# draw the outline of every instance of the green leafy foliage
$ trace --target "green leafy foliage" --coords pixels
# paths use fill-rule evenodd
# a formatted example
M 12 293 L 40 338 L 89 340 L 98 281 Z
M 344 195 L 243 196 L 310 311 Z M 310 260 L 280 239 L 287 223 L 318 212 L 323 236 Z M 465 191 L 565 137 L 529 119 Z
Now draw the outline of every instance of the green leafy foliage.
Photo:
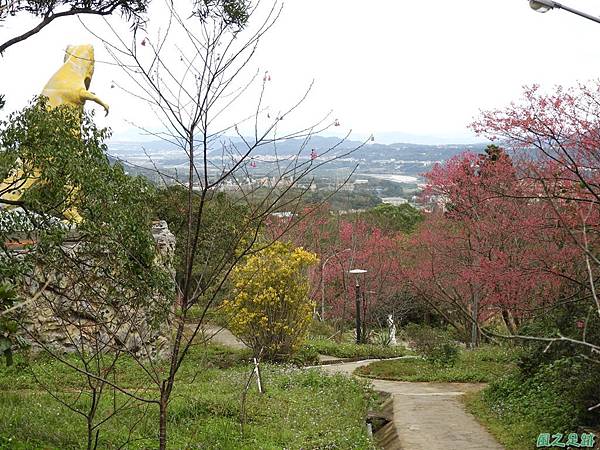
M 438 345 L 437 345 L 432 348 L 427 356 L 427 360 L 433 364 L 453 366 L 456 362 L 458 358 L 459 351 L 457 345 L 451 342 L 444 342 Z
M 526 376 L 518 372 L 494 382 L 479 395 L 468 398 L 467 403 L 469 410 L 485 423 L 502 444 L 511 450 L 519 450 L 525 448 L 533 448 L 539 433 L 543 432 L 562 433 L 566 434 L 578 431 L 578 427 L 586 425 L 596 429 L 599 423 L 597 414 L 586 409 L 593 404 L 600 401 L 600 392 L 597 381 L 600 375 L 597 365 L 578 357 L 566 357 L 541 366 L 533 376 Z
M 192 269 L 192 286 L 203 294 L 199 304 L 204 307 L 202 300 L 212 297 L 216 285 L 215 280 L 234 263 L 244 247 L 248 245 L 251 229 L 248 225 L 247 208 L 225 194 L 210 192 L 204 199 L 194 191 L 191 195 L 191 208 L 193 212 L 192 224 L 192 238 L 189 237 L 187 212 L 190 199 L 188 191 L 185 187 L 176 185 L 157 191 L 153 201 L 153 213 L 155 217 L 166 221 L 176 238 L 175 269 L 179 286 L 184 286 L 188 242 L 195 245 L 194 263 Z M 202 215 L 196 214 L 202 207 Z
M 44 98 L 32 102 L 22 111 L 11 114 L 9 119 L 0 123 L 0 177 L 12 176 L 3 187 L 0 203 L 33 178 L 35 182 L 17 199 L 22 211 L 0 208 L 0 275 L 11 278 L 15 286 L 20 288 L 25 278 L 33 278 L 41 286 L 47 281 L 66 295 L 83 297 L 100 312 L 104 304 L 112 307 L 145 305 L 149 314 L 147 319 L 152 325 L 164 321 L 172 301 L 172 284 L 169 274 L 157 257 L 155 242 L 151 233 L 152 212 L 149 201 L 154 189 L 145 179 L 128 176 L 119 164 L 111 165 L 106 157 L 104 140 L 109 136 L 109 132 L 94 125 L 92 115 L 80 115 L 73 108 L 63 107 L 48 109 Z M 26 252 L 13 252 L 7 244 L 15 240 L 28 243 Z M 66 220 L 67 216 L 80 218 L 76 224 Z M 65 248 L 65 238 L 72 243 Z M 76 251 L 72 241 L 77 241 Z
M 509 415 L 529 417 L 533 422 L 546 426 L 552 426 L 559 430 L 575 429 L 577 425 L 599 426 L 600 420 L 597 413 L 587 409 L 600 403 L 600 388 L 597 382 L 600 377 L 600 366 L 594 353 L 585 354 L 580 347 L 568 342 L 555 343 L 549 346 L 544 342 L 529 341 L 526 345 L 527 350 L 518 361 L 519 373 L 506 382 L 492 385 L 484 397 L 485 402 L 497 411 L 506 410 Z M 575 339 L 582 339 L 585 330 L 587 340 L 594 342 L 600 337 L 600 319 L 581 303 L 575 302 L 554 309 L 551 314 L 545 314 L 522 327 L 518 333 L 549 337 L 556 336 L 557 332 Z M 524 401 L 517 401 L 522 396 Z M 569 401 L 563 402 L 566 397 Z
M 227 26 L 239 29 L 243 28 L 247 23 L 250 14 L 251 2 L 247 0 L 195 0 L 194 5 L 194 14 L 203 20 L 211 19 L 220 21 Z
M 600 368 L 593 353 L 582 354 L 582 348 L 567 342 L 555 343 L 549 346 L 547 342 L 526 341 L 522 352 L 515 361 L 517 369 L 507 377 L 491 380 L 491 385 L 480 394 L 467 399 L 467 407 L 488 426 L 501 443 L 511 450 L 520 450 L 524 448 L 534 448 L 537 436 L 540 432 L 565 433 L 577 432 L 579 426 L 599 427 L 600 419 L 596 411 L 588 409 L 600 403 Z M 521 326 L 518 334 L 545 337 L 556 337 L 558 332 L 574 339 L 581 339 L 585 330 L 588 339 L 595 343 L 600 336 L 600 319 L 582 302 L 569 302 L 537 317 Z
M 14 335 L 17 330 L 17 326 L 15 322 L 4 315 L 0 317 L 0 355 L 5 357 L 7 366 L 12 365 L 13 359 L 13 354 L 12 349 L 16 342 Z M 12 307 L 17 297 L 16 293 L 13 286 L 7 282 L 0 283 L 0 313 Z
M 309 336 L 312 338 L 329 338 L 337 334 L 334 322 L 329 321 L 313 319 L 309 327 Z
M 388 231 L 401 232 L 408 234 L 414 231 L 416 228 L 424 219 L 423 213 L 412 206 L 408 204 L 396 206 L 388 204 L 380 204 L 362 214 L 363 218 L 372 223 L 378 227 Z
M 292 357 L 290 360 L 293 364 L 299 367 L 317 365 L 319 362 L 319 354 L 316 348 L 309 345 L 303 345 Z
M 517 334 L 551 338 L 559 334 L 577 340 L 582 340 L 585 332 L 585 339 L 589 342 L 600 342 L 600 318 L 594 308 L 590 308 L 589 304 L 581 302 L 570 302 L 562 306 L 553 308 L 552 312 L 545 314 L 541 314 L 533 320 L 526 323 L 520 328 Z M 524 375 L 531 376 L 542 367 L 551 364 L 556 360 L 583 353 L 588 356 L 594 358 L 594 354 L 587 351 L 576 344 L 565 342 L 556 343 L 548 347 L 546 342 L 529 341 L 527 345 L 528 351 L 519 362 L 519 366 Z
M 445 366 L 451 366 L 455 364 L 458 358 L 459 353 L 457 344 L 453 341 L 445 331 L 431 327 L 412 324 L 406 327 L 405 332 L 412 347 L 430 363 Z
M 0 148 L 2 148 L 0 163 L 0 176 L 4 181 L 11 174 L 10 182 L 2 188 L 2 202 L 11 194 L 17 197 L 22 195 L 17 204 L 29 210 L 61 216 L 78 201 L 79 194 L 73 192 L 73 188 L 85 180 L 87 166 L 103 158 L 101 143 L 108 135 L 107 130 L 97 130 L 91 122 L 91 116 L 86 116 L 80 121 L 78 112 L 74 108 L 62 107 L 47 110 L 46 99 L 42 98 L 34 101 L 22 111 L 11 114 L 7 120 L 0 122 Z M 37 180 L 31 187 L 27 187 L 27 181 Z
M 327 201 L 332 211 L 337 211 L 360 210 L 372 208 L 381 204 L 381 199 L 372 193 L 364 192 L 338 191 L 334 193 L 324 190 L 317 190 L 303 193 L 303 201 L 307 204 L 320 204 Z M 294 190 L 290 190 L 290 195 L 299 195 Z
M 527 378 L 517 375 L 498 383 L 492 384 L 484 394 L 484 399 L 499 415 L 510 414 L 526 416 L 538 424 L 542 429 L 546 428 L 560 432 L 568 430 L 575 431 L 582 414 L 583 406 L 580 396 L 576 395 L 578 391 L 585 389 L 585 382 L 578 377 L 582 371 L 582 363 L 576 358 L 565 358 L 557 361 L 540 369 L 533 378 Z

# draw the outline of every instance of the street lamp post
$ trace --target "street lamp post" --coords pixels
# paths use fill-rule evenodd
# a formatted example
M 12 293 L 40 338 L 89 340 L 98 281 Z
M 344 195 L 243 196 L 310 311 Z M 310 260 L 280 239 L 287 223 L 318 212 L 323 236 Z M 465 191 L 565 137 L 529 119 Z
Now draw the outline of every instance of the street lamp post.
M 547 12 L 553 9 L 562 9 L 569 12 L 600 24 L 600 18 L 591 15 L 586 13 L 554 1 L 550 0 L 529 0 L 529 4 L 532 9 L 538 12 L 543 13 Z
M 362 269 L 353 269 L 349 271 L 350 274 L 355 275 L 355 295 L 356 317 L 356 343 L 358 344 L 362 343 L 361 334 L 361 307 L 360 288 L 360 284 L 358 275 L 367 273 L 367 271 Z

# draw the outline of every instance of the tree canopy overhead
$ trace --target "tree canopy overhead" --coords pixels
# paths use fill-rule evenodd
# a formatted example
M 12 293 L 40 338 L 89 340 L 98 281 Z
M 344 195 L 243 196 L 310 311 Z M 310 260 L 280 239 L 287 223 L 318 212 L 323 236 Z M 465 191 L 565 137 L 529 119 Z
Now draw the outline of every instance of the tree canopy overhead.
M 0 44 L 0 54 L 12 46 L 21 42 L 38 33 L 55 20 L 66 17 L 80 15 L 89 15 L 106 16 L 115 13 L 119 13 L 127 20 L 133 20 L 135 27 L 144 21 L 142 16 L 146 11 L 149 1 L 145 0 L 31 0 L 27 1 L 15 0 L 1 0 L 0 5 L 0 21 L 10 20 L 9 17 L 19 16 L 27 14 L 39 19 L 37 25 L 20 33 Z
M 21 42 L 38 33 L 55 20 L 66 17 L 82 15 L 107 16 L 114 14 L 119 14 L 135 28 L 144 24 L 145 20 L 144 16 L 151 0 L 0 0 L 0 24 L 14 16 L 30 15 L 40 20 L 33 28 L 23 30 L 18 34 L 0 43 L 0 55 L 4 53 L 8 48 Z M 210 18 L 219 18 L 229 26 L 241 28 L 245 25 L 249 17 L 251 4 L 249 0 L 196 0 L 190 5 L 191 15 L 196 16 L 203 20 Z

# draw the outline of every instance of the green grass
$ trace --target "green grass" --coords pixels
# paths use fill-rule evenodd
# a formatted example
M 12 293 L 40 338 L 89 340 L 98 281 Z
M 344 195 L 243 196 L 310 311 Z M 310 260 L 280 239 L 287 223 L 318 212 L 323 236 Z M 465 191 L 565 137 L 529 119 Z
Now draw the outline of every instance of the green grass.
M 253 383 L 247 400 L 245 433 L 241 435 L 241 393 L 251 367 L 246 362 L 247 354 L 210 346 L 206 351 L 196 347 L 187 360 L 173 394 L 169 418 L 169 448 L 236 449 L 304 449 L 319 448 L 372 449 L 373 445 L 367 435 L 364 421 L 367 409 L 373 404 L 373 395 L 365 382 L 341 376 L 326 376 L 316 371 L 264 365 L 263 372 L 266 394 L 260 395 Z M 58 403 L 35 382 L 33 372 L 51 388 L 52 392 L 79 409 L 89 407 L 89 395 L 79 395 L 85 385 L 84 379 L 55 361 L 40 358 L 27 367 L 20 358 L 18 367 L 0 368 L 0 449 L 76 449 L 84 446 L 86 434 L 84 418 Z M 100 427 L 99 449 L 116 449 L 130 439 L 126 448 L 137 449 L 157 447 L 157 407 L 129 401 L 124 395 L 107 390 L 100 403 L 98 418 L 108 417 L 115 404 L 124 409 Z M 118 383 L 132 388 L 143 385 L 143 375 L 132 361 L 124 360 L 119 364 Z M 158 391 L 151 389 L 139 394 L 155 399 Z
M 576 433 L 580 425 L 586 425 L 596 429 L 598 422 L 598 416 L 588 412 L 586 407 L 596 403 L 597 381 L 596 372 L 588 373 L 595 368 L 589 362 L 577 357 L 570 357 L 556 360 L 550 363 L 539 366 L 536 371 L 529 373 L 516 372 L 491 384 L 477 395 L 468 396 L 465 400 L 468 409 L 484 424 L 508 450 L 529 450 L 534 448 L 539 433 L 562 434 Z
M 511 373 L 515 370 L 514 362 L 519 352 L 510 348 L 500 347 L 484 346 L 476 350 L 461 350 L 457 362 L 452 366 L 447 366 L 431 363 L 423 359 L 412 359 L 384 361 L 379 361 L 357 369 L 356 374 L 366 377 L 402 381 L 425 382 L 490 382 Z
M 407 355 L 407 350 L 399 346 L 383 346 L 371 344 L 359 344 L 346 342 L 342 343 L 338 343 L 332 340 L 324 339 L 310 339 L 305 343 L 304 348 L 308 350 L 315 351 L 320 354 L 342 358 L 389 358 Z
M 472 392 L 466 394 L 462 398 L 467 410 L 476 417 L 479 422 L 483 424 L 498 441 L 508 450 L 532 450 L 536 448 L 536 439 L 540 432 L 550 432 L 550 430 L 543 430 L 533 422 L 523 417 L 512 415 L 499 417 L 484 400 L 484 394 L 481 392 Z

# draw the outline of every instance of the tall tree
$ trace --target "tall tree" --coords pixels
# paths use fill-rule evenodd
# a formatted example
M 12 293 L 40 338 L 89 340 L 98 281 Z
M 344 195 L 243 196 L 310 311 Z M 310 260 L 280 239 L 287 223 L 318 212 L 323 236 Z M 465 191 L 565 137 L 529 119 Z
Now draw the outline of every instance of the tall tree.
M 152 357 L 141 342 L 130 342 L 133 335 L 141 336 L 149 342 L 154 330 L 167 318 L 173 295 L 169 274 L 158 258 L 151 230 L 151 211 L 148 203 L 154 189 L 144 179 L 127 176 L 121 166 L 108 163 L 104 141 L 109 131 L 97 129 L 89 115 L 80 116 L 78 111 L 65 106 L 49 109 L 42 98 L 0 124 L 0 177 L 12 180 L 2 185 L 1 194 L 17 191 L 29 176 L 35 176 L 38 182 L 16 201 L 7 203 L 13 208 L 0 208 L 0 274 L 3 286 L 10 284 L 20 295 L 7 310 L 4 306 L 0 312 L 0 349 L 6 354 L 6 343 L 11 344 L 7 319 L 19 325 L 21 336 L 28 338 L 31 344 L 62 363 L 65 370 L 74 370 L 88 388 L 78 393 L 55 392 L 43 381 L 47 378 L 43 372 L 34 374 L 44 388 L 66 407 L 80 414 L 86 421 L 87 449 L 97 448 L 101 426 L 120 408 L 116 407 L 109 415 L 98 418 L 98 404 L 109 388 L 118 389 L 118 380 L 113 371 L 121 356 L 126 355 L 147 360 Z M 82 219 L 75 230 L 73 224 L 62 220 L 64 212 L 76 207 Z M 52 322 L 54 334 L 50 337 L 41 332 L 36 317 L 44 317 Z M 56 345 L 57 336 L 64 338 L 64 345 Z M 72 355 L 64 356 L 65 348 L 69 348 Z
M 308 92 L 288 108 L 280 111 L 270 111 L 265 103 L 265 94 L 269 89 L 270 75 L 266 72 L 260 77 L 248 68 L 259 42 L 272 27 L 280 12 L 280 4 L 261 4 L 248 10 L 250 28 L 231 21 L 222 14 L 189 14 L 170 1 L 165 1 L 165 13 L 132 41 L 123 39 L 115 29 L 103 37 L 107 49 L 124 71 L 125 80 L 114 84 L 145 104 L 162 122 L 162 131 L 156 132 L 140 128 L 177 148 L 186 161 L 184 175 L 173 177 L 156 169 L 165 184 L 179 185 L 185 192 L 184 222 L 180 235 L 183 245 L 176 284 L 177 298 L 170 313 L 173 339 L 167 370 L 162 370 L 150 365 L 143 366 L 159 397 L 147 400 L 157 403 L 159 411 L 158 432 L 159 448 L 167 448 L 170 399 L 178 382 L 180 369 L 196 339 L 201 333 L 206 313 L 227 287 L 232 271 L 248 257 L 274 241 L 259 239 L 267 219 L 274 211 L 299 210 L 305 189 L 294 189 L 301 180 L 308 178 L 315 169 L 352 151 L 333 153 L 335 147 L 322 153 L 318 160 L 307 158 L 302 145 L 296 154 L 286 157 L 277 157 L 277 143 L 284 139 L 301 138 L 306 142 L 310 135 L 336 125 L 328 115 L 305 127 L 279 134 L 280 127 L 293 117 Z M 216 259 L 210 250 L 215 242 L 205 227 L 211 224 L 211 204 L 217 204 L 220 191 L 233 191 L 233 201 L 229 206 L 242 208 L 232 233 L 225 238 Z M 274 148 L 275 159 L 268 162 L 268 169 L 261 180 L 252 175 L 258 151 L 267 147 Z M 254 95 L 256 102 L 249 112 L 237 117 L 240 97 Z M 222 2 L 224 12 L 228 14 L 230 2 Z M 248 135 L 241 132 L 242 124 L 248 124 Z
M 478 328 L 486 319 L 500 312 L 510 330 L 514 330 L 515 322 L 556 297 L 562 285 L 549 263 L 567 268 L 572 249 L 561 244 L 564 232 L 546 227 L 548 205 L 522 197 L 529 187 L 526 181 L 518 178 L 518 172 L 509 156 L 500 148 L 492 146 L 487 149 L 486 155 L 462 154 L 435 168 L 426 175 L 429 183 L 424 194 L 438 203 L 444 210 L 430 214 L 413 241 L 413 270 L 417 270 L 410 278 L 414 287 L 455 326 L 461 323 L 465 332 L 471 326 L 471 342 L 477 343 Z
M 521 179 L 527 188 L 521 197 L 545 204 L 548 212 L 546 216 L 546 229 L 561 229 L 565 237 L 561 245 L 573 247 L 575 252 L 572 258 L 583 269 L 572 275 L 557 265 L 555 272 L 584 290 L 585 295 L 578 296 L 580 302 L 587 303 L 600 319 L 600 300 L 597 294 L 597 281 L 600 264 L 597 254 L 600 242 L 600 157 L 597 150 L 600 145 L 600 82 L 593 81 L 570 88 L 559 87 L 546 93 L 537 86 L 525 88 L 522 99 L 502 109 L 483 112 L 479 120 L 472 125 L 475 131 L 494 140 L 502 140 L 519 166 Z M 572 329 L 559 330 L 558 336 L 528 336 L 547 343 L 566 342 L 576 345 L 582 352 L 594 355 L 600 350 L 600 342 L 590 340 L 591 334 Z M 583 323 L 590 323 L 589 316 L 581 319 Z

